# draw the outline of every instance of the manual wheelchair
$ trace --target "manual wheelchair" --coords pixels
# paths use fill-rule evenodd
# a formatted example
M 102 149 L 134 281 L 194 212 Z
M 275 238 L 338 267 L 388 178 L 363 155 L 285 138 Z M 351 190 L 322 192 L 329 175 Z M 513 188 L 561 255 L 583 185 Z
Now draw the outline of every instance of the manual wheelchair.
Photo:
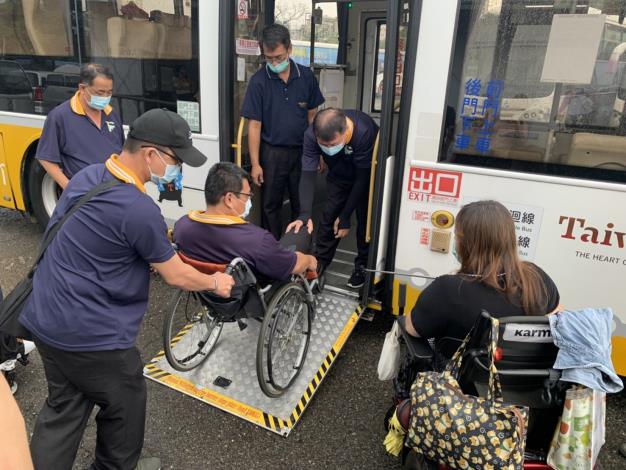
M 246 319 L 255 319 L 262 323 L 257 343 L 256 368 L 259 386 L 265 395 L 272 398 L 279 397 L 295 382 L 305 362 L 311 334 L 312 321 L 315 314 L 316 295 L 321 289 L 315 272 L 304 275 L 292 275 L 288 281 L 276 282 L 263 287 L 243 258 L 236 258 L 227 265 L 197 261 L 186 256 L 179 251 L 178 255 L 184 262 L 209 275 L 219 272 L 230 274 L 236 280 L 229 299 L 224 299 L 207 292 L 191 292 L 179 291 L 175 294 L 164 324 L 164 349 L 167 360 L 171 367 L 180 371 L 189 371 L 204 363 L 217 345 L 224 323 L 236 322 L 241 330 L 247 327 Z

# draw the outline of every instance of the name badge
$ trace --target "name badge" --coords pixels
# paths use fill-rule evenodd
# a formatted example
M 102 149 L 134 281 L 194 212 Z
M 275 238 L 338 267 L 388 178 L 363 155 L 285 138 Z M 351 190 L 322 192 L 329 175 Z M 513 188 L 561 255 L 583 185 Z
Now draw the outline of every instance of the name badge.
M 113 132 L 113 131 L 116 127 L 115 122 L 111 121 L 106 121 L 106 122 L 109 132 Z

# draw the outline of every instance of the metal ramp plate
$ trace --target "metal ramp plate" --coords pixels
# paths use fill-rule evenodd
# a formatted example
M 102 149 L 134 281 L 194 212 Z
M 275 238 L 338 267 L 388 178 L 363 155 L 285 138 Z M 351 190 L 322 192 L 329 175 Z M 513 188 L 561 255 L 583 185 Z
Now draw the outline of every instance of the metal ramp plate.
M 256 359 L 257 341 L 261 324 L 253 320 L 248 320 L 248 327 L 241 332 L 235 322 L 225 324 L 217 345 L 205 363 L 190 372 L 179 372 L 170 367 L 162 351 L 144 367 L 144 375 L 148 378 L 186 394 L 283 436 L 287 436 L 295 426 L 356 325 L 362 310 L 357 301 L 325 292 L 319 296 L 307 357 L 302 371 L 290 389 L 280 398 L 270 398 L 263 394 L 258 384 L 256 370 Z M 225 388 L 214 385 L 214 380 L 219 376 L 232 380 L 231 384 Z M 175 340 L 179 344 L 184 344 L 186 331 L 184 327 Z

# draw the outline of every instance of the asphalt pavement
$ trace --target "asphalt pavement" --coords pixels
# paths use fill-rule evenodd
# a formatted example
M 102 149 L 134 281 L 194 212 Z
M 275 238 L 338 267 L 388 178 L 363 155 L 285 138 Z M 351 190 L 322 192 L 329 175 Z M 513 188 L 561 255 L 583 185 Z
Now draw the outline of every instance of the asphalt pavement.
M 400 469 L 397 460 L 387 455 L 383 447 L 383 416 L 390 403 L 392 393 L 390 384 L 377 381 L 376 366 L 385 333 L 391 325 L 390 319 L 378 316 L 372 322 L 360 321 L 299 423 L 289 437 L 283 438 L 159 384 L 148 380 L 148 408 L 143 456 L 160 456 L 164 469 L 297 469 L 301 468 L 328 469 Z M 0 284 L 5 294 L 26 274 L 36 254 L 41 235 L 37 225 L 17 212 L 0 209 Z M 163 318 L 173 290 L 156 278 L 152 283 L 150 305 L 137 343 L 145 361 L 149 361 L 161 348 Z M 16 397 L 31 433 L 38 412 L 46 396 L 46 383 L 39 355 L 33 351 L 28 367 L 18 366 L 18 389 Z M 619 444 L 626 441 L 626 393 L 608 398 L 607 419 L 607 440 L 600 457 L 602 469 L 626 469 L 626 460 L 617 454 Z M 79 450 L 74 469 L 82 469 L 89 467 L 95 445 L 96 427 L 92 415 Z

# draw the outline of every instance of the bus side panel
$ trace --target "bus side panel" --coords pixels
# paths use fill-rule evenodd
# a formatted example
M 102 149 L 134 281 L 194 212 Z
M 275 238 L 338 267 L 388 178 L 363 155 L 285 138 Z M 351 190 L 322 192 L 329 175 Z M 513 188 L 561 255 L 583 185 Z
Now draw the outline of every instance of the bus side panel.
M 22 119 L 17 116 L 12 116 L 8 114 L 4 114 L 3 122 L 0 126 L 0 133 L 2 137 L 4 145 L 4 151 L 8 176 L 11 186 L 15 205 L 10 207 L 20 210 L 26 210 L 26 205 L 25 196 L 22 185 L 22 181 L 23 161 L 30 146 L 40 138 L 43 119 L 37 118 L 28 118 Z
M 553 278 L 561 294 L 561 302 L 567 310 L 574 310 L 589 307 L 610 307 L 614 314 L 613 336 L 613 359 L 619 373 L 626 374 L 626 299 L 623 292 L 626 275 L 626 213 L 622 210 L 626 205 L 626 187 L 622 185 L 593 182 L 484 169 L 414 161 L 405 177 L 406 183 L 401 214 L 404 223 L 399 234 L 396 270 L 404 274 L 434 276 L 455 272 L 460 267 L 453 254 L 454 225 L 443 228 L 436 218 L 439 210 L 455 216 L 462 205 L 479 200 L 496 199 L 509 209 L 515 223 L 519 254 L 522 259 L 536 263 Z M 407 309 L 411 308 L 418 294 L 426 285 L 425 279 L 397 276 L 397 282 L 407 284 L 406 302 L 399 298 L 399 307 L 404 303 Z

